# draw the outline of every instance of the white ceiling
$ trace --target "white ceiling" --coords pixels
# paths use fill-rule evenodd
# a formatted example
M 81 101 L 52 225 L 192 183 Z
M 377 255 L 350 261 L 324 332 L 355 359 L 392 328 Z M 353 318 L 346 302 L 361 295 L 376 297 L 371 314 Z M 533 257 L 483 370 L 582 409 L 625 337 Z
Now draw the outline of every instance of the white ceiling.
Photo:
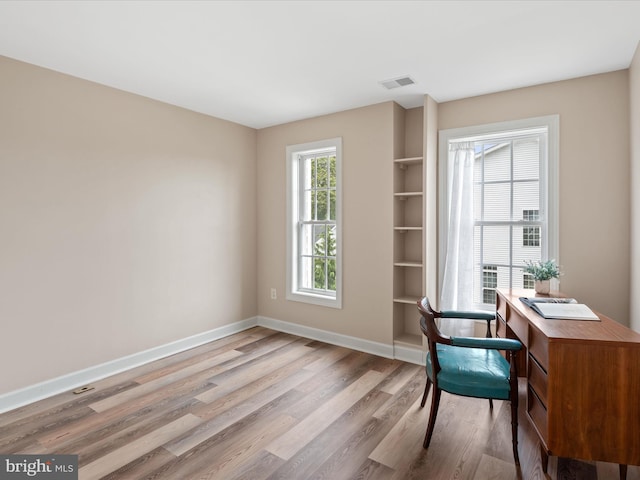
M 0 54 L 244 125 L 259 128 L 394 99 L 406 108 L 421 105 L 425 93 L 440 102 L 531 85 L 627 68 L 640 39 L 640 1 L 229 1 L 0 1 Z M 409 75 L 417 84 L 391 90 L 383 89 L 379 81 Z

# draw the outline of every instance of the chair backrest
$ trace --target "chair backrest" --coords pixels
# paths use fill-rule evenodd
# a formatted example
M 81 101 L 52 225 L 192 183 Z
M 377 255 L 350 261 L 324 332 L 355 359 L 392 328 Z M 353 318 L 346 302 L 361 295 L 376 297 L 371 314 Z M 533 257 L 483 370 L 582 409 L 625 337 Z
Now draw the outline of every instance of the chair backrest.
M 435 319 L 438 318 L 442 318 L 442 313 L 432 308 L 427 297 L 424 297 L 417 302 L 418 310 L 422 317 L 420 321 L 421 329 L 425 336 L 431 341 L 444 344 L 451 344 L 451 340 L 450 337 L 441 333 L 438 328 Z
M 436 345 L 439 343 L 449 345 L 453 344 L 449 336 L 441 334 L 434 319 L 443 317 L 441 312 L 434 310 L 431 306 L 426 296 L 417 302 L 418 310 L 421 315 L 420 322 L 420 326 L 423 333 L 427 337 L 429 350 L 434 372 L 434 380 L 436 375 L 440 370 L 440 366 L 438 358 Z

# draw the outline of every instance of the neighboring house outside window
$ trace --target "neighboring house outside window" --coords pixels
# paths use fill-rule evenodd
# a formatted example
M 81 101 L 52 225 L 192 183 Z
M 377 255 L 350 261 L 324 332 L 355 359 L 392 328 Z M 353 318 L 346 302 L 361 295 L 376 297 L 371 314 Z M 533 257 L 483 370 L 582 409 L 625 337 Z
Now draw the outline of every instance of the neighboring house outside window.
M 482 287 L 483 303 L 488 304 L 495 304 L 495 290 L 497 286 L 497 266 L 489 265 L 485 265 L 483 268 L 483 278 Z
M 534 226 L 523 226 L 523 247 L 540 247 L 540 227 Z M 539 210 L 523 210 L 523 222 L 534 221 L 539 221 Z
M 524 272 L 523 277 L 523 288 L 528 289 L 534 289 L 535 287 L 535 281 L 533 275 Z
M 288 226 L 287 239 L 287 299 L 333 307 L 341 309 L 341 197 L 340 193 L 341 171 L 341 138 L 287 147 L 287 180 L 288 184 L 287 199 Z

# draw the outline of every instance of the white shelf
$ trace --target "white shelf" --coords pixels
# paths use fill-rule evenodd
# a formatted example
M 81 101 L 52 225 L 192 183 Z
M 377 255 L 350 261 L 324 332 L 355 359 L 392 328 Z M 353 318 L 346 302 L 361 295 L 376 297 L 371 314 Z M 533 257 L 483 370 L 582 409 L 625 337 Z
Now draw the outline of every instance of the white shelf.
M 399 262 L 394 262 L 394 266 L 402 267 L 421 268 L 422 268 L 422 262 L 414 261 L 397 261 Z
M 404 158 L 396 159 L 395 158 L 394 163 L 398 165 L 402 168 L 404 166 L 421 164 L 423 160 L 423 157 L 410 157 L 408 158 Z
M 400 303 L 414 305 L 416 305 L 420 298 L 416 296 L 401 296 L 394 298 L 393 302 Z
M 420 197 L 424 194 L 421 192 L 397 192 L 393 194 L 397 199 L 402 200 L 406 200 L 409 198 L 415 198 Z

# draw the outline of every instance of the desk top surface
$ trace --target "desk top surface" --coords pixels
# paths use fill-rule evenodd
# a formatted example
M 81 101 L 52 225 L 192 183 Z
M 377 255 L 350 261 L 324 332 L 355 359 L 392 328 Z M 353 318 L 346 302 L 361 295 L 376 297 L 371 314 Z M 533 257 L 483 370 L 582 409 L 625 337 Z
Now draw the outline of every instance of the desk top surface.
M 542 296 L 536 294 L 534 290 L 516 289 L 497 289 L 498 293 L 514 308 L 533 325 L 539 329 L 549 340 L 568 341 L 590 341 L 632 344 L 637 343 L 640 349 L 640 334 L 596 311 L 600 321 L 587 320 L 545 319 L 520 301 L 519 297 L 529 297 Z M 552 292 L 541 297 L 556 297 L 561 298 L 567 296 L 559 292 Z

